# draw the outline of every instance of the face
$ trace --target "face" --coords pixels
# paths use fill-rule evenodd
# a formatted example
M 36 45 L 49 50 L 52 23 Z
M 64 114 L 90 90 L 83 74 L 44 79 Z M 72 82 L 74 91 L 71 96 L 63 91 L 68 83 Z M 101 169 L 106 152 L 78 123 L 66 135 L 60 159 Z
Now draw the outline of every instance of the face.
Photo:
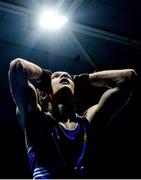
M 61 90 L 65 88 L 68 88 L 74 96 L 74 83 L 72 77 L 66 72 L 60 71 L 58 71 L 54 73 L 51 75 L 51 83 L 53 94 L 55 94 Z

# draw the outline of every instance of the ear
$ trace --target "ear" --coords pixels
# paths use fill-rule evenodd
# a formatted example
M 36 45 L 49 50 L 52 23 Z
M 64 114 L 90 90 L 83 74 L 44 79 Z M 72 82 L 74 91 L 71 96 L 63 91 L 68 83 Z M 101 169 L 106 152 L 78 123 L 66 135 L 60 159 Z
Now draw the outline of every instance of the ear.
M 47 96 L 47 93 L 43 92 L 41 93 L 41 97 L 43 100 L 47 98 L 48 94 Z

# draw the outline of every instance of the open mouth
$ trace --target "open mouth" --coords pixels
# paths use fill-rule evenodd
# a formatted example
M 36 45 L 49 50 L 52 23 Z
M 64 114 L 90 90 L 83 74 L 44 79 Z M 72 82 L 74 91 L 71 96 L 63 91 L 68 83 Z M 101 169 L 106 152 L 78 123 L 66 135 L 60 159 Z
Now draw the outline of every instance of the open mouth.
M 60 83 L 63 84 L 69 84 L 69 83 L 68 79 L 64 78 L 60 80 Z

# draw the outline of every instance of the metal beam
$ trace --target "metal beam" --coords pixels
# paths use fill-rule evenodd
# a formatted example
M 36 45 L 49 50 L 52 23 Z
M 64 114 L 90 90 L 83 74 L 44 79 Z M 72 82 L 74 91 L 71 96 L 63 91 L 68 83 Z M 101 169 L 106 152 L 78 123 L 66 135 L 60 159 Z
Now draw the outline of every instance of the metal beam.
M 80 52 L 81 53 L 83 54 L 85 58 L 86 58 L 93 68 L 96 68 L 96 66 L 92 59 L 91 58 L 88 53 L 79 41 L 76 37 L 74 33 L 68 30 L 69 31 L 67 31 L 71 39 L 71 41 L 72 39 L 75 45 L 76 45 Z
M 0 7 L 1 5 L 0 10 L 2 11 L 14 14 L 19 15 L 23 15 L 27 14 L 27 15 L 32 13 L 30 9 L 23 7 L 21 7 L 21 6 L 10 3 L 8 3 L 0 1 Z
M 84 25 L 76 23 L 70 23 L 70 25 L 69 26 L 71 30 L 77 32 L 87 35 L 94 37 L 95 37 L 106 40 L 116 42 L 127 45 L 133 46 L 137 46 L 141 48 L 141 41 L 138 41 L 134 39 L 124 36 L 119 35 L 115 33 L 110 32 L 103 30 L 97 28 L 91 27 Z
M 32 11 L 29 9 L 25 7 L 24 7 L 14 4 L 1 1 L 0 2 L 1 9 L 0 10 L 7 12 L 9 12 L 15 14 L 20 15 L 24 13 L 25 15 L 25 13 L 28 14 L 33 14 L 37 12 L 34 12 L 32 9 Z M 81 4 L 82 4 L 84 0 L 74 0 L 71 4 L 69 8 L 68 9 L 68 13 L 70 16 L 74 14 L 77 9 L 78 8 L 79 8 Z M 55 5 L 57 9 L 61 8 L 63 5 L 65 1 L 66 0 L 60 0 L 55 4 L 57 5 Z
M 94 37 L 96 37 L 102 39 L 119 43 L 131 46 L 135 46 L 136 48 L 141 49 L 141 41 L 138 41 L 132 38 L 131 38 L 124 36 L 119 35 L 115 33 L 114 33 L 99 29 L 100 28 L 91 27 L 84 25 L 76 23 L 72 23 L 70 22 L 69 28 L 73 31 L 87 35 Z M 0 1 L 1 10 L 5 12 L 11 13 L 19 15 L 23 15 L 28 14 L 26 15 L 37 13 L 30 9 L 13 4 Z M 85 0 L 75 0 L 70 8 L 69 12 L 73 14 L 76 10 L 82 3 Z M 61 3 L 65 2 L 62 0 Z

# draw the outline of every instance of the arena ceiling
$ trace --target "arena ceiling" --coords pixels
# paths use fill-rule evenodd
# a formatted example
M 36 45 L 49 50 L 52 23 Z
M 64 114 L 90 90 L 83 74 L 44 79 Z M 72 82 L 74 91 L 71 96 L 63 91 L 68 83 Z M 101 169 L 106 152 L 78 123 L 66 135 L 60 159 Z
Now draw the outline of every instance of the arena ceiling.
M 141 27 L 140 23 L 141 15 L 141 0 L 64 0 L 2 0 L 0 3 L 0 29 L 1 33 L 0 41 L 2 48 L 3 57 L 9 59 L 17 57 L 22 57 L 28 59 L 41 65 L 45 65 L 53 70 L 62 69 L 75 73 L 109 68 L 127 68 L 136 66 L 141 56 L 140 49 L 141 51 Z M 58 31 L 50 32 L 41 31 L 38 26 L 38 15 L 40 14 L 43 7 L 51 7 L 59 9 L 59 11 L 68 17 L 68 22 L 65 27 Z M 6 57 L 3 55 L 8 53 L 9 55 Z

